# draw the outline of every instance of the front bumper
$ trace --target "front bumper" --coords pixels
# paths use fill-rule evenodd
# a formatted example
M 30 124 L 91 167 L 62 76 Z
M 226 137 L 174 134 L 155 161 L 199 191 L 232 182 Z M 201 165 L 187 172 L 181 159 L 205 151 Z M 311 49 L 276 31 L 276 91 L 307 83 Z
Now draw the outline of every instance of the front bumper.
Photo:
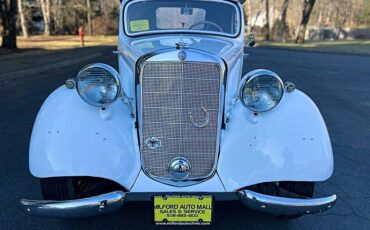
M 246 206 L 252 209 L 259 211 L 273 214 L 284 215 L 293 215 L 321 213 L 329 209 L 335 205 L 337 198 L 336 194 L 329 197 L 322 198 L 306 199 L 288 198 L 272 196 L 262 194 L 254 192 L 248 190 L 240 191 L 241 202 Z
M 36 216 L 56 218 L 82 218 L 106 214 L 118 210 L 123 207 L 125 202 L 130 201 L 151 201 L 152 197 L 158 193 L 125 193 L 121 191 L 118 191 L 93 197 L 81 199 L 64 201 L 50 201 L 20 200 L 21 208 L 28 214 Z M 329 209 L 335 205 L 337 198 L 336 194 L 325 198 L 307 199 L 285 198 L 265 195 L 247 190 L 243 190 L 239 192 L 217 193 L 196 193 L 196 195 L 202 194 L 213 195 L 216 201 L 224 201 L 239 200 L 247 207 L 259 211 L 274 214 L 294 215 L 297 214 L 311 214 L 323 212 Z
M 125 193 L 121 191 L 114 192 L 93 197 L 81 199 L 62 201 L 55 201 L 33 200 L 20 200 L 21 207 L 25 212 L 31 215 L 43 217 L 58 218 L 82 218 L 100 215 L 110 213 L 118 210 L 123 207 L 125 200 Z

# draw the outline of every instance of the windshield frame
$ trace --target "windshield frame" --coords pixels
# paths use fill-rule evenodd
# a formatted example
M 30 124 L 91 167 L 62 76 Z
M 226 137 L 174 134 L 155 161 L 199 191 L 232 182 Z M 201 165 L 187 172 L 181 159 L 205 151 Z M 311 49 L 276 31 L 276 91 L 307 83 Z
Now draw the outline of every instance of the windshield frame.
M 227 4 L 233 6 L 236 10 L 239 23 L 237 32 L 233 34 L 221 32 L 214 31 L 196 30 L 182 30 L 178 29 L 162 30 L 145 31 L 139 32 L 129 32 L 127 28 L 128 27 L 127 12 L 128 8 L 133 4 L 141 2 L 155 1 L 157 0 L 131 0 L 126 3 L 123 10 L 124 14 L 122 18 L 123 22 L 123 30 L 125 34 L 129 37 L 136 37 L 148 35 L 167 34 L 197 34 L 216 35 L 233 38 L 237 38 L 241 34 L 242 30 L 242 14 L 241 9 L 237 3 L 230 0 L 222 0 L 224 1 L 216 0 L 195 0 L 197 1 L 210 2 L 215 2 Z

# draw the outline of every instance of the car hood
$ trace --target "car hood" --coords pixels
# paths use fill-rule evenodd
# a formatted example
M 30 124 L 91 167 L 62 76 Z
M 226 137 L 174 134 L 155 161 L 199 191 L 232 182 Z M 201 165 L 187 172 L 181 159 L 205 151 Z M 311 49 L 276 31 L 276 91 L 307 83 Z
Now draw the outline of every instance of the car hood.
M 161 51 L 166 49 L 175 48 L 177 43 L 185 43 L 187 48 L 201 50 L 208 53 L 215 55 L 224 59 L 228 63 L 233 62 L 235 58 L 239 56 L 239 52 L 242 52 L 244 45 L 236 41 L 229 38 L 225 38 L 209 36 L 179 35 L 166 35 L 160 36 L 155 36 L 141 38 L 137 38 L 121 43 L 125 47 L 121 47 L 126 51 L 126 57 L 128 52 L 130 53 L 131 61 L 136 62 L 138 58 L 142 57 L 144 55 Z

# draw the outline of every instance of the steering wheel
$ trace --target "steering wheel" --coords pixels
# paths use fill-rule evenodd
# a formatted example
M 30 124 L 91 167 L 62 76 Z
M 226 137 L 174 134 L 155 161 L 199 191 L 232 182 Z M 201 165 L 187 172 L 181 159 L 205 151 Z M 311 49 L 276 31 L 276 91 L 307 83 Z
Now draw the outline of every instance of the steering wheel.
M 224 32 L 222 28 L 217 24 L 213 22 L 209 21 L 200 21 L 202 22 L 198 22 L 190 26 L 189 29 L 193 29 L 197 26 L 202 25 L 206 25 L 206 27 L 206 29 L 208 25 L 209 27 L 209 25 L 214 27 L 215 28 L 220 32 Z

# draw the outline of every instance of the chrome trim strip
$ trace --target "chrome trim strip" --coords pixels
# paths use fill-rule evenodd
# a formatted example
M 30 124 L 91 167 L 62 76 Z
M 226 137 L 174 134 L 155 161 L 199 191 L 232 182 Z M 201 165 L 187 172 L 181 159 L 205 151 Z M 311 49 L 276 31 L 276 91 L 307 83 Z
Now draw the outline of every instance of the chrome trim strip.
M 145 55 L 136 63 L 137 69 L 137 80 L 138 78 L 136 89 L 140 90 L 140 92 L 137 90 L 137 108 L 139 108 L 138 112 L 138 116 L 140 144 L 140 153 L 142 170 L 148 177 L 153 179 L 161 183 L 177 187 L 185 187 L 200 183 L 205 181 L 214 176 L 218 163 L 219 156 L 220 152 L 221 131 L 222 127 L 223 115 L 225 103 L 225 85 L 224 80 L 226 77 L 226 68 L 225 64 L 222 59 L 218 57 L 203 51 L 192 49 L 185 49 L 189 52 L 188 54 L 186 63 L 214 64 L 218 64 L 220 71 L 220 78 L 221 76 L 220 85 L 220 91 L 219 106 L 220 110 L 218 114 L 218 126 L 215 155 L 215 162 L 212 169 L 210 174 L 206 176 L 198 178 L 190 178 L 189 180 L 179 181 L 175 181 L 165 178 L 159 177 L 152 175 L 145 170 L 144 161 L 141 146 L 143 144 L 142 127 L 142 105 L 141 101 L 143 94 L 141 87 L 139 87 L 142 80 L 142 70 L 144 69 L 146 62 L 164 62 L 162 61 L 171 62 L 179 62 L 178 57 L 178 53 L 182 50 L 174 49 L 167 49 L 159 51 L 155 53 L 150 53 Z M 206 56 L 209 62 L 205 62 L 204 56 Z
M 31 200 L 26 200 L 24 199 L 20 201 L 21 208 L 25 213 L 36 216 L 55 218 L 83 218 L 106 214 L 113 212 L 122 208 L 125 201 L 125 193 L 121 191 L 113 192 L 88 198 L 72 200 L 60 201 Z
M 257 211 L 269 213 L 274 214 L 285 215 L 308 214 L 320 213 L 325 211 L 333 207 L 337 200 L 337 196 L 333 195 L 329 197 L 322 198 L 306 199 L 286 198 L 266 195 L 247 190 L 239 191 L 240 198 L 243 204 L 248 207 Z
M 233 34 L 226 33 L 213 31 L 193 30 L 158 30 L 154 31 L 140 32 L 132 33 L 127 30 L 127 22 L 128 24 L 127 15 L 127 10 L 131 5 L 135 3 L 149 1 L 154 1 L 152 0 L 138 0 L 134 1 L 131 1 L 127 3 L 124 7 L 124 17 L 123 30 L 125 34 L 131 37 L 141 36 L 146 35 L 160 34 L 175 33 L 198 34 L 213 35 L 217 35 L 234 38 L 239 36 L 242 32 L 242 12 L 241 8 L 239 6 L 238 2 L 234 1 L 233 3 L 226 1 L 217 1 L 213 0 L 213 2 L 222 3 L 234 6 L 237 12 L 238 12 L 239 24 L 238 28 L 239 28 L 237 32 Z M 212 2 L 212 0 L 198 0 L 201 1 L 207 1 Z

